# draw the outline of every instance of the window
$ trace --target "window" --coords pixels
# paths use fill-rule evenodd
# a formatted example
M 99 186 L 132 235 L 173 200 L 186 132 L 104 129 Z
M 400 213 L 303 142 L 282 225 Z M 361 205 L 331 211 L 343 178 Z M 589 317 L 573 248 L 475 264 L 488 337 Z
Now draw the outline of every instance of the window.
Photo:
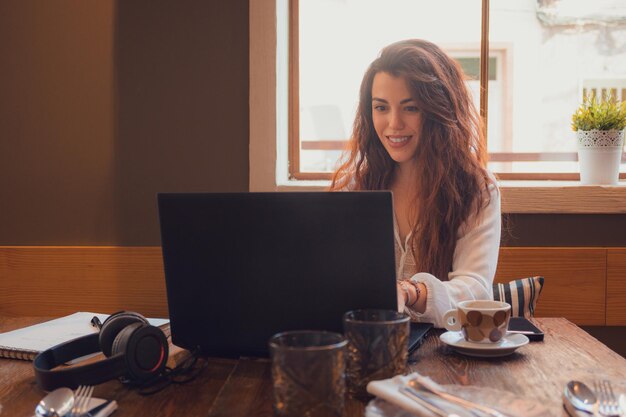
M 423 38 L 435 42 L 461 63 L 468 77 L 468 84 L 476 103 L 480 102 L 480 67 L 481 45 L 485 43 L 483 20 L 489 22 L 488 99 L 487 113 L 490 168 L 504 179 L 578 179 L 576 144 L 570 125 L 571 116 L 586 91 L 611 91 L 626 98 L 626 7 L 616 1 L 588 2 L 580 0 L 389 0 L 383 3 L 375 0 L 289 0 L 290 33 L 289 176 L 295 179 L 328 179 L 350 135 L 362 73 L 384 45 L 404 38 Z M 622 172 L 626 172 L 626 157 L 622 157 Z

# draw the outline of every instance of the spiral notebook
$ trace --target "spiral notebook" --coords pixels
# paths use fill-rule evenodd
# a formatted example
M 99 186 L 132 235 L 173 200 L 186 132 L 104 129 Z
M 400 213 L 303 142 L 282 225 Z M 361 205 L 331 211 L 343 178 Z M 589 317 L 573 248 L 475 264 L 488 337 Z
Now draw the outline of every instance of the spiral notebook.
M 89 334 L 98 332 L 98 329 L 91 325 L 91 319 L 96 315 L 103 323 L 109 315 L 89 312 L 78 312 L 73 314 L 41 323 L 0 334 L 0 358 L 7 358 L 27 360 L 33 360 L 38 353 L 58 344 Z M 153 326 L 161 326 L 169 321 L 165 319 L 147 319 Z

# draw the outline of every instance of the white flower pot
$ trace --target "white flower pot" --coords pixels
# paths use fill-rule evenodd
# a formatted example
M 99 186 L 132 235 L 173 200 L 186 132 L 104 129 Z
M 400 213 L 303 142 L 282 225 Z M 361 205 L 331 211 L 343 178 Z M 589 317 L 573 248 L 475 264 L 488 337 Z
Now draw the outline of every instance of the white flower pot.
M 585 131 L 577 130 L 576 135 L 578 142 L 578 155 L 581 183 L 585 185 L 617 185 L 619 177 L 619 169 L 624 142 L 624 130 L 611 130 L 607 131 L 595 130 Z

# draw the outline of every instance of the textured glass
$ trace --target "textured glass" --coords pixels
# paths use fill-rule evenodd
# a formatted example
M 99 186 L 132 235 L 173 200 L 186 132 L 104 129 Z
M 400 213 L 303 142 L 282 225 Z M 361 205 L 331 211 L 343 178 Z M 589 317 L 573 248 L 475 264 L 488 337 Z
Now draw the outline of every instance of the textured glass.
M 351 395 L 358 398 L 364 398 L 368 396 L 366 389 L 367 383 L 373 380 L 387 379 L 406 372 L 408 355 L 409 317 L 403 313 L 387 310 L 356 310 L 344 314 L 344 333 L 348 341 L 347 374 L 348 389 Z
M 345 386 L 345 379 L 344 375 L 346 342 L 343 336 L 337 333 L 310 331 L 296 331 L 277 334 L 270 339 L 270 352 L 272 360 L 272 373 L 274 388 L 274 410 L 276 416 L 285 417 L 342 417 L 344 408 Z

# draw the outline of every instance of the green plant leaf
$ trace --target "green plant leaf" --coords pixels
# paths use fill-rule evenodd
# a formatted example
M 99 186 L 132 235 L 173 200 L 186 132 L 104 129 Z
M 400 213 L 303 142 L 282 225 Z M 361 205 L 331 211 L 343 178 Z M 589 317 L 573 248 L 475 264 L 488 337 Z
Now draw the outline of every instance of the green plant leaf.
M 586 97 L 576 111 L 572 114 L 572 128 L 574 131 L 581 130 L 585 131 L 592 130 L 623 130 L 626 126 L 626 102 L 620 102 L 613 99 L 610 95 L 604 100 L 597 100 L 594 94 Z

